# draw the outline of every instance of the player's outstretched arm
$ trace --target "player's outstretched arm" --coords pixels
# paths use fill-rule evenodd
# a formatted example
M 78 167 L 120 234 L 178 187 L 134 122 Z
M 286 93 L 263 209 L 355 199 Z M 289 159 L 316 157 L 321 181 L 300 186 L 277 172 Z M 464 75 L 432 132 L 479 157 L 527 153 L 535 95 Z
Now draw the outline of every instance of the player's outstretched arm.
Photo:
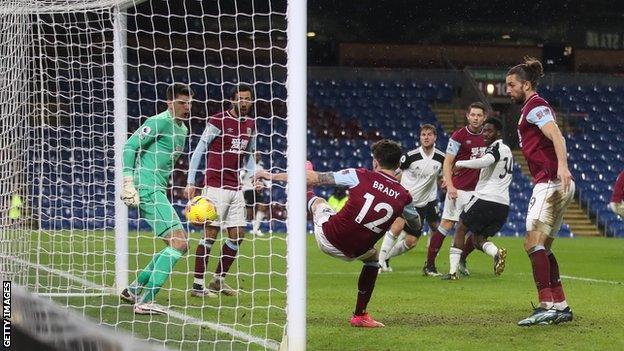
M 455 163 L 455 168 L 458 169 L 463 168 L 478 169 L 485 168 L 491 165 L 497 161 L 494 155 L 490 153 L 486 153 L 485 155 L 479 158 L 470 160 L 460 160 Z
M 333 172 L 319 172 L 308 170 L 306 172 L 306 181 L 307 185 L 311 186 L 320 185 L 335 185 L 336 181 Z M 270 173 L 264 170 L 260 170 L 255 173 L 255 177 L 261 179 L 265 179 L 273 181 L 284 182 L 288 182 L 288 174 L 284 172 L 278 173 Z

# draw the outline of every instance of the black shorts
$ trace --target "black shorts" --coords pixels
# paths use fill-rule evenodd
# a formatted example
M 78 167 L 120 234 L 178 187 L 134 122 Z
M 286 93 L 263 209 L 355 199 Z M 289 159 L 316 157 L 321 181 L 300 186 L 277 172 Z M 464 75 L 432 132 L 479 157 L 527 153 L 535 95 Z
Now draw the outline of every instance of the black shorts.
M 509 206 L 504 204 L 480 199 L 473 196 L 466 206 L 460 217 L 464 224 L 472 233 L 486 237 L 490 237 L 499 232 L 507 220 L 509 210 Z
M 256 192 L 256 191 L 252 189 L 250 190 L 245 190 L 244 193 L 244 197 L 246 204 L 248 207 L 252 207 L 257 203 L 264 203 L 264 196 L 262 192 Z
M 428 203 L 422 207 L 416 207 L 416 211 L 417 211 L 420 217 L 421 221 L 421 230 L 415 230 L 406 224 L 404 228 L 405 232 L 413 236 L 420 237 L 423 232 L 422 227 L 424 227 L 424 223 L 436 222 L 440 222 L 440 212 L 437 199 Z

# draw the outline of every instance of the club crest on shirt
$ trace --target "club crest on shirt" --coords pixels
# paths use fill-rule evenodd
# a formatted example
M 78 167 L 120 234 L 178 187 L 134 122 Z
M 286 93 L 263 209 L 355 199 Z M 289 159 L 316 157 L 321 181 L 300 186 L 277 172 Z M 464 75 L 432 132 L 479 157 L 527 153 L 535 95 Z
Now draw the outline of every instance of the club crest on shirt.
M 150 134 L 151 130 L 152 129 L 148 126 L 143 126 L 139 132 L 139 137 L 140 139 L 144 139 L 146 136 Z
M 233 133 L 233 128 L 227 128 L 226 131 L 228 133 Z
M 249 127 L 246 128 L 246 133 L 249 135 L 251 135 L 252 131 L 253 130 Z

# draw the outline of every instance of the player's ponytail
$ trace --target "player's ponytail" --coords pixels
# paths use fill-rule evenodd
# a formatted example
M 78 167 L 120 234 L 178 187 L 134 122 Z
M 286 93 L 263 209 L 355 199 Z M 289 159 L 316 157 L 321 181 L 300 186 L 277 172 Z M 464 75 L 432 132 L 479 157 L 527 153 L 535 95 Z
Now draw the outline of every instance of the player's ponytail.
M 540 78 L 544 76 L 543 67 L 540 61 L 534 57 L 528 56 L 524 56 L 524 63 L 515 66 L 510 69 L 507 74 L 508 75 L 516 74 L 521 81 L 529 81 L 531 84 L 533 90 L 536 90 Z

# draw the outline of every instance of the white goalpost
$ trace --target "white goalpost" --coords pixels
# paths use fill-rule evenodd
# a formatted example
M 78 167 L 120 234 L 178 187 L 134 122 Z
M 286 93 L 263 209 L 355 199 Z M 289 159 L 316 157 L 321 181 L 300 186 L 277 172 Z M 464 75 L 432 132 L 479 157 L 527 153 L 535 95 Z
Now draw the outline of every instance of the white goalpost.
M 306 125 L 306 1 L 237 0 L 171 2 L 155 0 L 0 0 L 0 164 L 0 276 L 26 291 L 44 297 L 95 322 L 175 350 L 304 350 L 306 343 L 305 323 L 306 231 L 305 193 Z M 204 229 L 187 223 L 182 213 L 186 200 L 183 194 L 190 157 L 210 116 L 229 109 L 229 92 L 241 83 L 253 87 L 257 149 L 266 169 L 290 172 L 292 181 L 286 186 L 274 184 L 264 192 L 266 215 L 257 222 L 266 236 L 247 234 L 225 280 L 240 292 L 237 296 L 191 297 L 196 247 Z M 189 251 L 178 263 L 155 300 L 167 309 L 166 316 L 135 316 L 131 306 L 120 301 L 119 294 L 164 246 L 135 208 L 128 208 L 120 199 L 123 181 L 122 165 L 124 142 L 147 118 L 166 110 L 165 91 L 172 83 L 187 83 L 195 93 L 185 149 L 176 163 L 166 196 L 178 213 L 189 238 Z M 211 277 L 221 254 L 225 233 L 219 234 L 208 259 L 206 277 Z M 201 165 L 198 179 L 202 179 L 205 165 Z

